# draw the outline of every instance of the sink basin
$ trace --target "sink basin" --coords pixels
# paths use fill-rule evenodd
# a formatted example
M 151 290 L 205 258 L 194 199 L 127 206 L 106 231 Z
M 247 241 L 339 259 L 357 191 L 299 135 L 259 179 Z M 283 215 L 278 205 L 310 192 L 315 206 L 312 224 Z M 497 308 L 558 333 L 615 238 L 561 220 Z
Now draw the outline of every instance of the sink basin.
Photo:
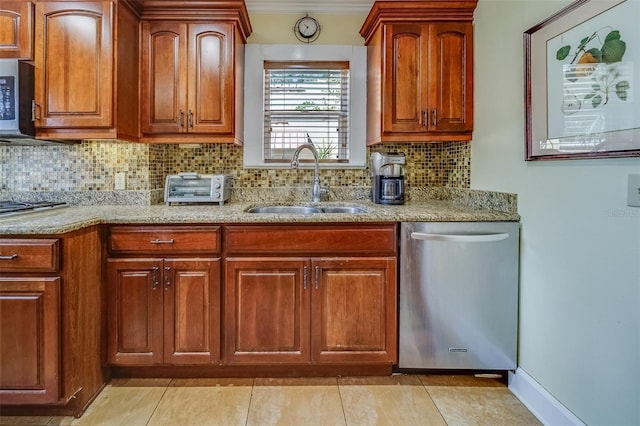
M 321 209 L 323 213 L 346 213 L 351 214 L 366 213 L 368 212 L 364 208 L 352 206 L 330 206 L 326 207 L 322 207 Z
M 247 210 L 247 212 L 252 213 L 267 213 L 290 214 L 313 214 L 322 212 L 319 208 L 304 206 L 265 206 L 263 207 L 254 207 Z
M 317 206 L 319 207 L 312 206 L 290 205 L 274 205 L 272 206 L 262 206 L 250 208 L 246 211 L 249 213 L 265 213 L 288 214 L 309 214 L 332 213 L 357 214 L 362 213 L 366 213 L 368 211 L 363 208 L 355 206 Z

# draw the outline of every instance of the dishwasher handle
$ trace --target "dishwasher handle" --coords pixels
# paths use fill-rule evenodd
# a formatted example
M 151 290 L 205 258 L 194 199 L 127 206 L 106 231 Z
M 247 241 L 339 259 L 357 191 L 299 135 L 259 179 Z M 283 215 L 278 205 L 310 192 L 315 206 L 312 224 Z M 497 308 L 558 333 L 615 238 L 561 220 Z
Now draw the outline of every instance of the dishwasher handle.
M 447 234 L 431 233 L 411 232 L 411 239 L 422 240 L 435 241 L 454 242 L 467 243 L 490 242 L 501 241 L 507 239 L 510 235 L 507 233 L 495 233 L 473 234 Z

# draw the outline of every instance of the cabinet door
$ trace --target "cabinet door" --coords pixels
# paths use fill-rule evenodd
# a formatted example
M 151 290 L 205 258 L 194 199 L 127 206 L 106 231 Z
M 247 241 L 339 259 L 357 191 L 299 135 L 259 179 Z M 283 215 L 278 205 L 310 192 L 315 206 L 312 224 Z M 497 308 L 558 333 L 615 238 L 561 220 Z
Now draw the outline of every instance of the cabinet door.
M 187 80 L 187 63 L 186 54 L 187 24 L 175 22 L 143 22 L 141 26 L 141 131 L 148 134 L 177 133 L 186 131 L 187 121 L 187 106 L 186 102 Z
M 309 264 L 308 259 L 292 258 L 229 258 L 225 262 L 225 332 L 226 362 L 230 364 L 253 363 L 308 363 L 310 343 L 309 338 L 309 292 L 310 287 Z
M 382 115 L 383 133 L 407 132 L 412 133 L 421 133 L 427 131 L 425 119 L 428 85 L 426 71 L 426 65 L 428 57 L 428 27 L 423 24 L 392 24 L 384 26 L 384 41 L 385 57 L 383 84 Z
M 37 128 L 112 128 L 113 74 L 112 7 L 111 1 L 97 2 L 59 2 L 40 2 L 36 4 L 35 29 L 35 87 Z
M 164 261 L 163 274 L 164 302 L 164 362 L 170 364 L 209 364 L 219 361 L 220 303 L 220 259 L 168 259 Z
M 473 28 L 471 23 L 443 23 L 441 24 L 431 24 L 429 28 L 429 99 L 428 103 L 429 113 L 429 131 L 471 131 L 473 127 Z
M 189 132 L 202 133 L 232 133 L 233 107 L 233 52 L 233 26 L 229 24 L 190 24 L 188 31 L 188 116 L 187 123 Z
M 394 363 L 396 359 L 396 323 L 396 257 L 373 257 L 371 258 L 348 258 L 316 259 L 312 260 L 312 268 L 314 272 L 314 289 L 312 293 L 312 360 L 316 362 L 337 363 L 360 362 L 383 362 Z
M 32 9 L 33 7 L 31 2 L 23 1 L 2 1 L 0 5 L 0 58 L 31 59 L 32 53 Z
M 108 356 L 110 364 L 123 365 L 147 365 L 163 363 L 163 298 L 162 259 L 108 259 Z
M 0 278 L 0 404 L 44 404 L 57 402 L 60 393 L 59 382 L 60 344 L 60 277 L 49 278 Z

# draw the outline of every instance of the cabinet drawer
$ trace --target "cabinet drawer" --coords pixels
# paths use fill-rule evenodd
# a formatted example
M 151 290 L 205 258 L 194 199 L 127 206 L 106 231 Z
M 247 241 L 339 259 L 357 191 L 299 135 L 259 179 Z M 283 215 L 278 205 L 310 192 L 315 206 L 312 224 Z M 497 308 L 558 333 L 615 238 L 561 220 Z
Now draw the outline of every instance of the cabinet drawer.
M 112 252 L 123 253 L 160 253 L 169 254 L 192 253 L 215 253 L 220 251 L 221 239 L 220 226 L 159 227 L 116 226 L 110 228 L 109 247 Z
M 225 234 L 225 243 L 228 254 L 259 254 L 263 255 L 280 254 L 310 255 L 321 254 L 342 254 L 391 255 L 395 254 L 397 245 L 395 224 L 355 225 L 299 225 L 291 226 L 265 225 L 227 226 Z
M 25 272 L 56 272 L 59 268 L 59 239 L 0 239 L 0 271 Z

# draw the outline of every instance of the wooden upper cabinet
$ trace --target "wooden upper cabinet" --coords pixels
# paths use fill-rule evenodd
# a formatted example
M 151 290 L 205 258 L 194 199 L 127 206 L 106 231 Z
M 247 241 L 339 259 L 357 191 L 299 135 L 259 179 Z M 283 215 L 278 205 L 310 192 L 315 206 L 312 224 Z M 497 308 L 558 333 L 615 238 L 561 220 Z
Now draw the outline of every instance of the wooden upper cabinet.
M 390 133 L 419 133 L 449 131 L 458 132 L 471 131 L 473 116 L 472 94 L 473 88 L 470 73 L 472 66 L 472 25 L 467 23 L 444 23 L 442 24 L 391 24 L 385 26 L 385 56 L 390 59 L 384 65 L 385 84 L 383 88 L 383 135 Z
M 190 47 L 188 51 L 188 65 L 189 75 L 193 76 L 188 83 L 189 125 L 188 130 L 197 133 L 224 133 L 229 134 L 233 131 L 232 120 L 234 116 L 233 100 L 234 88 L 233 73 L 234 69 L 233 29 L 232 24 L 193 24 L 189 26 L 188 41 Z
M 367 141 L 369 145 L 384 142 L 417 142 L 470 140 L 473 127 L 473 13 L 477 1 L 417 1 L 403 2 L 375 2 L 360 32 L 368 48 L 368 106 Z
M 383 133 L 396 132 L 425 132 L 423 117 L 428 100 L 428 32 L 424 26 L 419 24 L 396 24 L 385 26 L 385 56 L 390 59 L 383 65 L 383 73 L 385 80 L 382 88 L 384 101 L 382 108 Z
M 429 90 L 429 99 L 427 103 L 430 113 L 428 125 L 429 130 L 437 131 L 464 132 L 471 132 L 473 128 L 473 29 L 472 23 L 445 23 L 429 25 L 429 65 L 428 80 L 430 85 Z
M 113 128 L 113 68 L 112 3 L 108 1 L 102 2 L 41 2 L 36 4 L 35 27 L 35 80 L 36 122 L 37 136 L 49 136 L 47 129 L 64 129 Z
M 142 22 L 141 63 L 141 99 L 142 116 L 141 125 L 142 133 L 178 133 L 185 129 L 187 67 L 186 56 L 186 24 L 171 22 Z
M 241 91 L 238 86 L 236 62 L 243 62 L 242 53 L 236 46 L 235 24 L 229 23 L 190 23 L 153 21 L 142 23 L 141 86 L 142 99 L 141 116 L 143 139 L 147 137 L 157 141 L 165 137 L 172 141 L 194 141 L 193 137 L 203 137 L 210 141 L 239 142 L 242 130 L 236 117 L 242 107 L 237 96 Z
M 33 13 L 33 6 L 31 2 L 23 1 L 2 1 L 0 4 L 0 58 L 32 59 Z

